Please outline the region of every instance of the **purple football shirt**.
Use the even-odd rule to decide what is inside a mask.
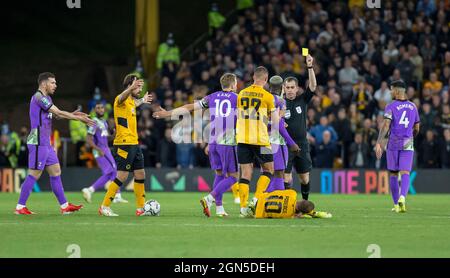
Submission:
[[[88,134],[92,135],[95,145],[102,149],[102,150],[105,154],[109,149],[108,142],[109,131],[108,133],[108,125],[106,121],[104,120],[98,119],[96,116],[93,120],[95,121],[95,125],[88,128]],[[93,150],[94,157],[98,158],[98,152],[95,150]]]
[[[395,100],[385,107],[385,113],[384,117],[391,120],[390,131],[389,139],[387,147],[388,150],[414,150],[413,141],[413,129],[415,124],[420,122],[420,120],[417,108],[414,103],[406,100],[405,101]]]
[[[237,94],[233,92],[227,92],[219,91],[205,97],[200,101],[200,105],[205,109],[209,108],[211,125],[210,128],[210,133],[209,144],[232,145],[236,145],[235,133],[237,116],[236,114],[237,110]]]
[[[38,91],[33,96],[31,99],[29,113],[31,125],[31,130],[29,135],[27,139],[27,144],[31,145],[46,146],[50,146],[50,138],[52,130],[52,113],[49,112],[49,109],[54,105],[50,96],[45,96],[42,92]]]
[[[282,135],[280,134],[279,130],[274,130],[272,133],[272,124],[273,123],[269,122],[268,127],[269,134],[270,136],[270,140],[271,144],[286,145],[286,142]],[[284,99],[279,96],[274,95],[275,103],[275,108],[278,109],[283,110],[286,108],[286,104]],[[280,121],[282,120],[281,118]]]

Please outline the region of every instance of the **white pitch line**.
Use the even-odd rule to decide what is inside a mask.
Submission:
[[[168,226],[172,227],[174,226],[197,227],[208,227],[215,228],[225,227],[260,228],[344,228],[348,226],[344,225],[279,225],[247,224],[211,224],[189,223],[178,224],[174,223],[112,223],[99,223],[80,222],[76,223],[71,223],[71,225],[96,225],[101,226],[105,225],[124,226]],[[15,222],[8,223],[4,222],[0,224],[0,226],[5,225],[60,225],[60,223],[31,223],[23,222],[19,223]]]

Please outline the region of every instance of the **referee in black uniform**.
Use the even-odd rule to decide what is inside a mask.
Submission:
[[[292,168],[294,167],[298,175],[301,182],[301,191],[303,200],[308,200],[310,189],[310,176],[309,174],[312,168],[312,160],[311,160],[309,144],[307,140],[307,129],[306,125],[307,107],[314,95],[317,85],[315,74],[313,68],[313,57],[309,55],[306,58],[306,62],[308,69],[309,80],[307,89],[303,93],[299,93],[299,81],[294,77],[289,77],[285,79],[284,86],[284,90],[286,105],[285,121],[288,125],[287,130],[290,135],[300,148],[301,150],[299,156],[291,152],[289,154],[288,164],[285,171],[285,187],[290,188],[293,180],[292,173]]]

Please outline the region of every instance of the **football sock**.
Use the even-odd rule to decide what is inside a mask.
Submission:
[[[310,191],[310,184],[309,182],[306,184],[301,184],[301,192],[303,200],[308,200]]]
[[[52,190],[58,201],[60,205],[67,203],[66,197],[65,197],[64,193],[63,184],[62,186],[61,176],[52,176],[54,177],[50,177],[50,183]]]
[[[139,208],[143,208],[145,203],[145,188],[144,184],[145,180],[139,180],[135,179],[134,184],[134,191],[136,199],[136,207]]]
[[[399,195],[406,197],[408,193],[410,184],[410,178],[409,174],[403,174],[401,177],[401,194]]]
[[[233,184],[237,183],[237,179],[234,177],[231,176],[224,179],[218,184],[216,186],[212,192],[211,193],[212,196],[214,196],[216,203],[217,206],[222,206],[222,202],[223,194],[230,189],[233,185]]]
[[[240,203],[240,207],[243,208],[247,207],[247,204],[249,196],[249,185],[250,181],[245,179],[240,179],[239,182],[239,189]]]
[[[18,204],[16,206],[16,210],[20,210],[26,206]]]
[[[106,193],[103,201],[102,206],[106,207],[110,207],[111,203],[114,199],[115,195],[120,187],[123,183],[119,180],[116,178],[110,185]]]
[[[222,206],[216,206],[216,214],[224,214],[225,212],[224,207]]]
[[[21,187],[20,195],[18,203],[18,205],[25,206],[26,206],[26,203],[31,193],[36,180],[33,176],[29,175],[28,175],[24,181]]]
[[[398,204],[399,196],[399,188],[398,177],[396,176],[391,176],[390,179],[390,185],[392,197],[394,204],[396,205]]]
[[[103,175],[95,181],[89,189],[91,193],[92,193],[104,187],[105,184],[110,180],[108,175]],[[93,191],[90,190],[92,189]]]
[[[216,186],[226,177],[223,175],[219,175],[215,174],[214,182],[213,185],[213,189],[217,187]]]
[[[232,190],[233,198],[235,199],[240,197],[239,194],[239,183],[237,182],[232,186]]]
[[[256,187],[255,197],[258,199],[261,194],[265,192],[271,180],[272,176],[273,175],[267,172],[263,172],[259,179],[258,179]]]

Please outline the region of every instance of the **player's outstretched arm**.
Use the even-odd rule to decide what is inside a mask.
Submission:
[[[118,103],[119,105],[123,103],[132,93],[133,91],[141,86],[143,86],[144,82],[142,79],[135,79],[131,85],[118,96]]]
[[[136,98],[135,103],[136,107],[138,107],[142,105],[143,104],[151,104],[153,99],[152,98],[152,97],[147,91],[143,98],[137,99]]]
[[[381,159],[381,157],[386,146],[385,147],[387,140],[386,140],[390,128],[391,120],[387,118],[385,118],[383,122],[383,124],[379,133],[379,134],[375,148],[377,159]]]
[[[72,113],[58,109],[54,104],[48,111],[52,113],[58,117],[64,119],[81,121],[89,126],[94,126],[95,122],[91,119],[89,117],[87,114],[80,112]]]
[[[171,110],[168,111],[160,107],[160,111],[154,112],[153,115],[154,118],[159,119],[166,118],[174,116],[186,115],[195,110],[201,110],[203,109],[201,105],[197,102],[195,103],[187,104],[178,108]]]

